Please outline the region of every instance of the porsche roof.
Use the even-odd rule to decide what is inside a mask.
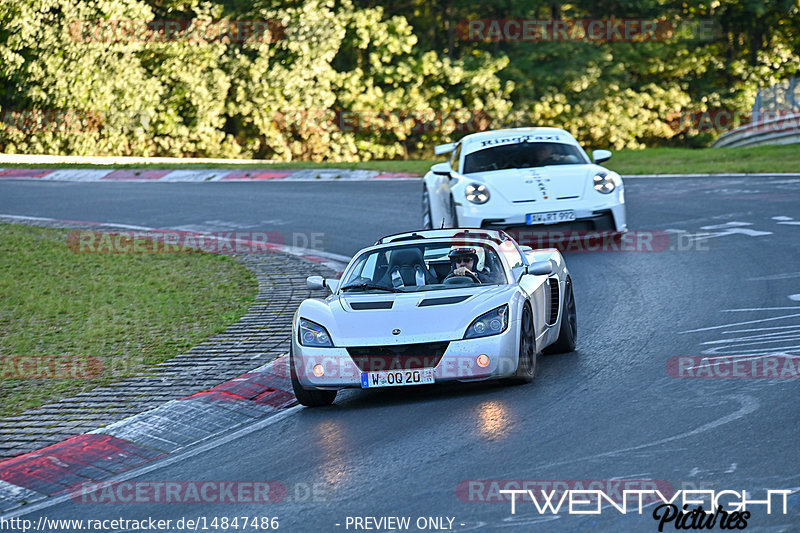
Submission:
[[[496,130],[474,133],[461,138],[462,150],[466,153],[496,145],[526,142],[556,142],[576,145],[580,145],[571,134],[563,129],[548,127],[527,127]]]

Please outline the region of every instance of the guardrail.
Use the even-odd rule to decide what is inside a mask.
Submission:
[[[791,113],[779,114],[774,117],[755,121],[722,134],[710,145],[714,147],[736,147],[800,143],[800,112],[789,112]]]

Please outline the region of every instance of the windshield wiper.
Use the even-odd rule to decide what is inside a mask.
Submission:
[[[359,283],[361,284],[350,285],[342,287],[342,291],[355,290],[380,290],[388,292],[403,292],[397,288],[374,284],[366,283]]]

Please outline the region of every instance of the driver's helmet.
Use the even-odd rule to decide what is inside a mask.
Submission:
[[[457,266],[454,258],[467,256],[471,258],[473,262],[473,266],[472,270],[476,272],[480,271],[480,260],[477,249],[473,247],[457,247],[453,246],[448,255],[451,265],[451,270],[455,270]]]

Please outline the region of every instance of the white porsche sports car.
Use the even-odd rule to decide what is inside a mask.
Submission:
[[[434,165],[424,177],[423,198],[423,228],[454,227],[470,227],[507,230],[513,235],[534,227],[538,229],[619,232],[627,231],[623,181],[618,174],[596,164],[610,159],[612,153],[604,149],[593,151],[593,163],[573,136],[563,129],[541,127],[508,129],[475,133],[463,137],[460,141],[435,147],[436,154],[452,153],[448,162]],[[527,244],[526,240],[517,238],[520,243]]]
[[[329,289],[332,294],[325,298],[303,300],[293,318],[290,363],[293,388],[298,401],[307,406],[331,405],[339,389],[422,385],[446,381],[472,381],[506,377],[513,382],[530,382],[534,377],[539,353],[544,350],[556,353],[573,351],[576,343],[577,321],[571,278],[560,251],[552,249],[536,251],[520,246],[503,231],[475,229],[440,229],[387,236],[355,255],[339,280],[310,276],[306,282],[311,289]]]

